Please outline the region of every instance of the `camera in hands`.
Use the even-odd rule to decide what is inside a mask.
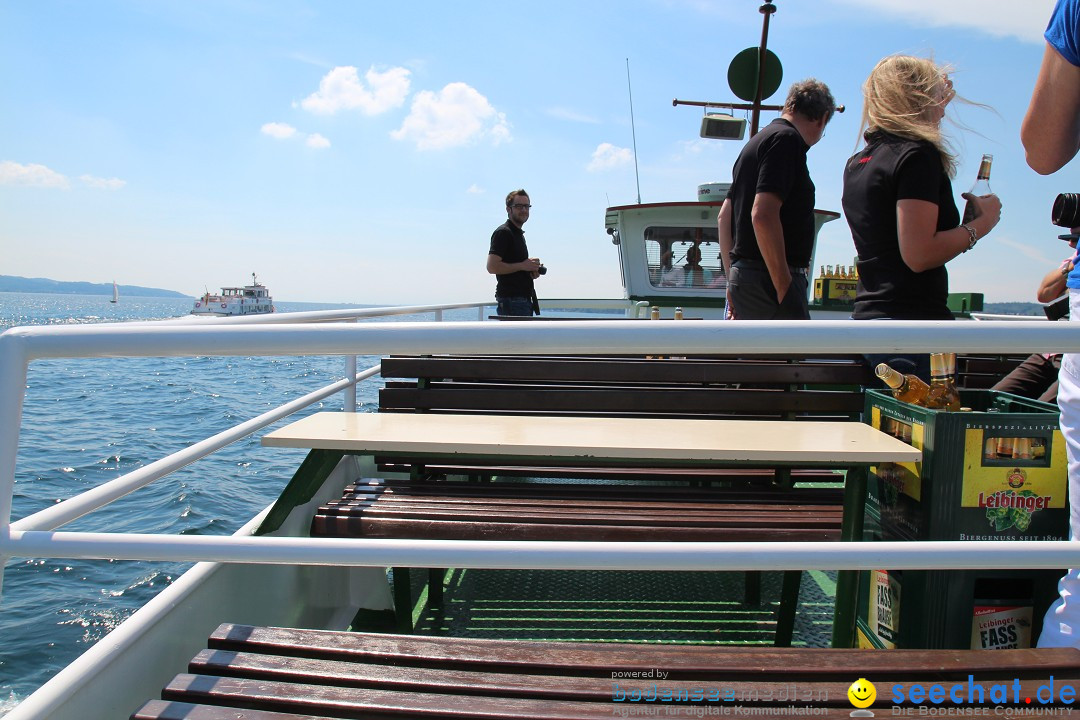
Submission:
[[[1080,226],[1080,193],[1061,193],[1056,198],[1053,205],[1051,217],[1053,224],[1060,227],[1070,228]]]
[[[547,269],[544,265],[540,265],[537,271],[540,275],[544,275],[547,273]]]

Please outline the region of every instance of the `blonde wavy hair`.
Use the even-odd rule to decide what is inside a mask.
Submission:
[[[863,86],[864,102],[861,128],[867,135],[878,130],[909,139],[929,142],[939,150],[944,168],[950,178],[955,176],[957,159],[941,131],[941,123],[936,113],[942,104],[956,97],[947,78],[951,67],[936,64],[932,60],[904,55],[892,55],[881,60],[872,71]]]

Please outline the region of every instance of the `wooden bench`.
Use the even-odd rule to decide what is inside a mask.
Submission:
[[[131,715],[134,720],[282,720],[301,717],[375,718],[541,718],[567,720],[642,714],[690,717],[717,714],[769,716],[770,707],[787,716],[800,707],[805,715],[827,719],[849,718],[853,709],[846,691],[861,677],[875,685],[876,697],[871,709],[881,718],[897,706],[911,715],[921,715],[920,706],[939,712],[979,706],[987,716],[1002,708],[1024,716],[1036,710],[1064,715],[1073,704],[1080,679],[1080,651],[1073,648],[985,651],[961,650],[855,650],[514,641],[289,629],[223,624],[212,634],[206,648],[152,700]]]
[[[267,434],[262,441],[268,446],[313,448],[313,454],[346,452],[363,455],[393,454],[423,468],[428,462],[476,464],[486,462],[532,466],[540,460],[553,467],[648,465],[656,468],[715,467],[751,468],[792,466],[825,469],[847,469],[840,539],[860,539],[867,465],[883,462],[918,461],[921,452],[867,425],[857,422],[702,420],[671,418],[605,418],[545,416],[319,413]],[[442,525],[425,520],[405,527],[398,523],[395,537],[431,537],[436,528],[453,526],[458,536],[485,540],[494,537],[475,514],[457,513],[443,505]],[[838,585],[837,645],[850,643],[853,630],[854,573],[842,573]],[[725,539],[736,539],[738,491],[716,496],[715,503],[727,503]],[[596,540],[594,523],[562,523],[562,540]],[[334,532],[363,538],[370,525],[362,516],[356,523]],[[397,594],[398,619],[403,619],[410,604]],[[632,507],[621,499],[609,515],[609,520]],[[783,509],[778,505],[772,508],[773,526],[760,529],[771,534]],[[470,485],[443,483],[437,489],[447,494]],[[661,541],[669,539],[666,528],[658,527],[650,539]],[[819,504],[801,514],[804,522],[807,515],[823,511]],[[811,539],[820,539],[820,532],[811,535],[805,526],[797,529]],[[657,500],[665,500],[662,488],[652,488]],[[361,512],[371,508],[366,499],[356,505]],[[521,510],[506,506],[508,517]],[[471,486],[486,491],[497,486]],[[793,614],[796,596],[788,605]],[[385,486],[375,491],[385,497]],[[309,464],[320,466],[317,456]],[[789,534],[782,539],[800,539]]]
[[[388,380],[379,395],[380,412],[474,413],[577,415],[596,417],[672,417],[706,419],[784,419],[859,420],[864,406],[863,386],[880,384],[859,357],[843,356],[828,358],[732,357],[728,356],[652,359],[629,357],[427,356],[384,358],[380,374]],[[734,474],[742,485],[748,473],[721,469],[667,468],[662,474],[647,466],[554,468],[545,465],[484,467],[427,465],[426,474],[463,474],[478,477],[500,476],[593,478],[651,480],[723,481]],[[837,482],[836,473],[787,468],[754,471],[764,484],[774,483],[788,487],[794,482]],[[406,473],[414,469],[396,457],[379,456],[381,470]]]
[[[1001,355],[997,356],[981,355],[958,355],[956,365],[957,376],[956,380],[958,387],[970,389],[988,389],[998,382],[1025,360],[1028,355]]]
[[[385,358],[381,375],[389,380],[380,394],[380,411],[389,412],[568,414],[604,417],[654,417],[858,420],[863,408],[863,385],[878,382],[859,356],[838,356],[829,358],[700,356],[685,358],[649,358],[618,356],[555,357],[513,356],[428,356]],[[477,480],[494,476],[689,482],[744,485],[753,476],[760,485],[790,488],[794,484],[835,484],[841,479],[834,471],[793,467],[748,469],[631,467],[453,466],[428,464],[423,472],[437,476],[461,473]],[[788,496],[775,492],[760,498],[756,520],[771,537],[810,540],[814,535],[795,518],[816,513],[821,508],[807,502],[811,495]],[[782,587],[777,642],[787,643],[802,574],[786,574]],[[744,599],[750,605],[761,604],[761,573],[747,572]],[[380,469],[389,472],[414,472],[418,469],[396,457],[381,456]],[[607,486],[603,491],[610,502],[634,502],[625,488]],[[677,533],[652,527],[648,538],[675,537]],[[585,530],[579,528],[565,539],[581,539]],[[838,515],[820,514],[837,522],[834,535],[840,532]],[[657,498],[666,498],[670,490],[652,490]],[[821,503],[835,502],[826,490]],[[728,540],[744,530],[734,526]],[[623,530],[632,533],[629,521]]]

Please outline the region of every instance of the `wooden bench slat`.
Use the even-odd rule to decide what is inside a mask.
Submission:
[[[301,715],[299,714],[205,705],[174,701],[150,700],[130,716],[130,720],[326,720],[326,716]]]
[[[527,466],[495,462],[464,465],[436,462],[423,464],[425,471],[432,475],[479,475],[483,476],[648,481],[680,481],[730,483],[739,483],[751,491],[753,484],[763,488],[775,481],[775,470],[761,468],[730,469],[705,467],[660,468],[641,466],[597,468],[569,465],[557,467],[538,464]],[[831,470],[814,468],[796,468],[790,472],[794,481],[810,483],[838,483],[842,477]],[[415,460],[380,454],[374,457],[378,467],[383,472],[408,473]]]
[[[873,381],[872,371],[864,364],[850,360],[800,360],[794,363],[779,359],[760,359],[744,358],[720,360],[691,358],[675,361],[587,358],[536,359],[532,358],[487,358],[454,356],[450,357],[389,357],[382,360],[381,373],[384,378],[418,377],[487,380],[574,381],[604,383],[650,382],[691,383],[825,383],[865,385]]]
[[[633,388],[608,389],[561,387],[525,387],[509,385],[457,386],[437,383],[425,388],[383,388],[379,394],[380,408],[385,411],[400,407],[415,410],[451,409],[457,412],[464,411],[504,412],[515,411],[535,413],[575,412],[599,415],[604,413],[638,415],[709,415],[718,417],[747,412],[747,407],[754,407],[753,416],[780,415],[787,413],[813,413],[817,419],[823,414],[857,414],[863,410],[862,393],[805,390],[794,393],[783,391],[758,390]]]
[[[704,503],[687,507],[661,507],[640,503],[624,506],[619,503],[609,503],[604,507],[567,507],[565,503],[553,508],[539,502],[524,502],[504,503],[479,501],[466,504],[450,502],[425,501],[417,502],[398,496],[355,503],[328,503],[320,508],[320,513],[329,516],[347,516],[456,517],[465,521],[495,517],[513,520],[543,522],[550,520],[569,519],[602,522],[618,521],[621,516],[629,523],[651,518],[662,524],[680,523],[711,524],[743,521],[747,523],[757,522],[759,517],[770,517],[791,522],[832,522],[843,513],[841,507],[753,506],[716,504],[712,506]]]
[[[404,717],[427,718],[459,718],[463,720],[489,720],[493,718],[535,718],[539,720],[568,720],[612,717],[611,708],[607,704],[507,697],[488,697],[480,695],[457,695],[342,687],[197,675],[185,673],[176,676],[162,692],[162,699],[215,704],[228,704],[243,708],[321,714],[337,717],[394,720]]]
[[[777,527],[776,523],[764,523],[758,527],[743,527],[731,526],[710,528],[645,525],[629,526],[541,523],[507,523],[444,521],[424,519],[381,519],[317,516],[312,520],[311,536],[324,537],[411,538],[446,540],[470,540],[485,539],[537,541],[581,540],[614,542],[657,541],[685,542],[838,541],[840,533],[837,528],[801,528]]]
[[[361,480],[344,488],[343,498],[368,498],[378,496],[392,497],[398,492],[405,492],[411,497],[428,497],[453,499],[482,498],[487,499],[505,497],[542,499],[548,502],[576,503],[585,501],[596,502],[613,499],[623,502],[636,501],[676,506],[687,503],[716,501],[719,496],[715,488],[708,488],[668,485],[547,483],[500,482],[486,483],[435,481],[429,482],[394,479]],[[816,504],[833,505],[842,503],[843,491],[842,487],[810,488],[745,488],[740,485],[737,492],[723,494],[723,501],[729,504],[764,505],[775,507],[786,504],[799,505]],[[829,477],[835,482],[842,476],[829,473]]]

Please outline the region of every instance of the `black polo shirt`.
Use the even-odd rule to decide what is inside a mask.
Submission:
[[[519,263],[529,258],[523,230],[508,220],[494,231],[491,237],[489,253],[497,256],[505,263]],[[532,297],[534,290],[533,280],[530,273],[522,271],[497,275],[496,297]]]
[[[912,271],[901,258],[897,227],[897,201],[905,199],[925,200],[938,206],[937,231],[955,228],[960,224],[960,215],[954,200],[951,182],[942,164],[940,152],[930,142],[910,140],[879,131],[869,135],[864,149],[849,159],[845,169],[842,203],[858,255],[858,282],[853,315],[854,319],[876,319],[880,318],[926,320],[954,319],[947,306],[948,274],[944,265],[921,272]]]
[[[755,194],[762,192],[774,193],[781,198],[780,220],[783,230],[787,263],[793,267],[808,267],[813,253],[815,188],[808,171],[806,157],[809,147],[794,126],[787,119],[777,118],[747,142],[734,165],[732,184],[728,197],[732,200],[734,238],[732,260],[744,259],[762,261],[762,257],[753,228],[751,215]]]

